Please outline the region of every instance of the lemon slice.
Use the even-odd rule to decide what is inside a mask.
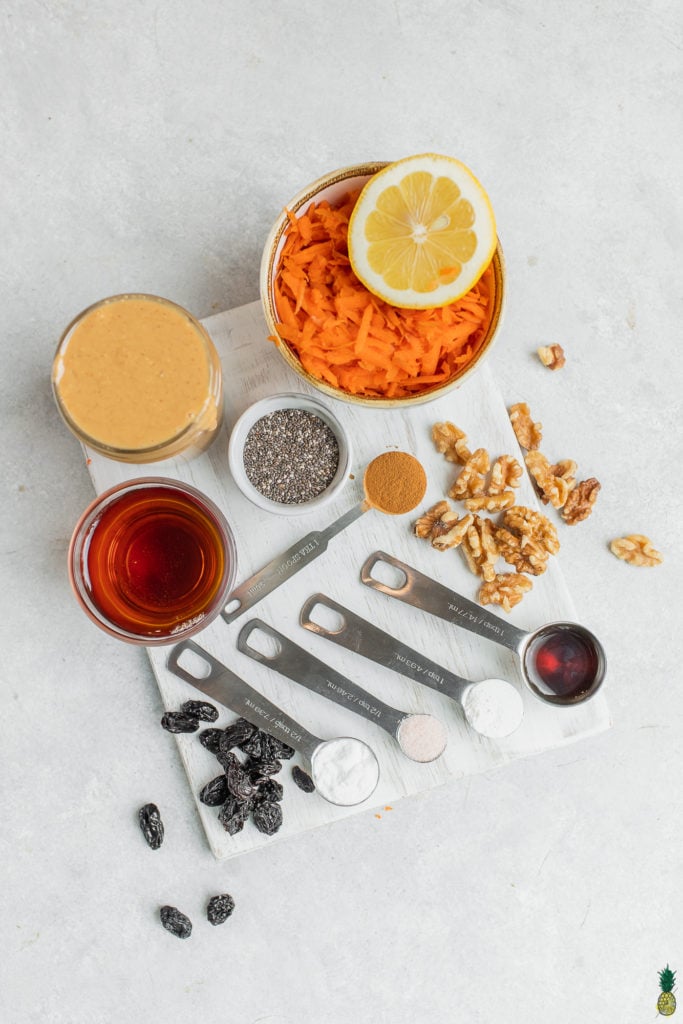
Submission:
[[[349,222],[349,258],[355,274],[370,291],[392,305],[411,308],[434,308],[457,300],[474,286],[492,259],[497,240],[494,214],[487,194],[469,169],[455,158],[433,154],[421,154],[389,164],[370,179],[361,192]]]

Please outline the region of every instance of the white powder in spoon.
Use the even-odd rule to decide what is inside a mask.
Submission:
[[[343,737],[326,741],[316,748],[311,761],[312,777],[318,791],[323,797],[332,803],[343,806],[353,806],[366,800],[375,789],[379,778],[379,765],[375,754],[367,744],[357,738]]]
[[[470,726],[482,735],[492,738],[501,738],[514,732],[520,726],[523,716],[523,701],[517,690],[508,682],[498,679],[488,679],[474,684],[466,691],[463,702],[465,716]]]
[[[412,714],[405,717],[400,723],[396,737],[400,747],[405,755],[415,761],[422,762],[429,762],[434,760],[443,753],[447,742],[447,736],[445,728],[439,720],[428,714]]]

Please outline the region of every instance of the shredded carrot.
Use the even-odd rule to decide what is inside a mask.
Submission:
[[[300,217],[287,210],[288,226],[274,286],[278,337],[290,347],[310,375],[356,396],[406,398],[447,381],[459,374],[477,353],[486,334],[492,314],[494,281],[492,266],[488,267],[473,289],[451,305],[418,311],[391,306],[369,292],[353,273],[348,256],[347,240],[349,218],[359,195],[359,191],[348,193],[335,208],[326,202],[312,203]]]

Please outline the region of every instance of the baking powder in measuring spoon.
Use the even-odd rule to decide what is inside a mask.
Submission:
[[[311,758],[312,777],[318,791],[327,800],[338,805],[349,806],[361,803],[375,790],[379,777],[379,768],[377,760],[371,749],[363,742],[351,737],[340,737],[325,742],[318,746]]]
[[[463,710],[466,718],[471,727],[484,736],[491,738],[500,738],[510,735],[519,727],[523,716],[523,701],[517,690],[509,683],[500,679],[490,678],[472,685],[464,694],[462,701]]]

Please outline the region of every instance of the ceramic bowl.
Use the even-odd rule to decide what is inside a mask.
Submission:
[[[230,436],[228,451],[229,465],[232,476],[239,489],[253,504],[266,511],[287,516],[295,516],[313,512],[330,502],[337,496],[348,479],[351,471],[352,450],[350,437],[342,424],[326,405],[315,397],[301,393],[280,393],[260,400],[249,406],[236,422]],[[243,450],[249,432],[256,422],[266,415],[282,409],[297,409],[309,412],[319,417],[334,433],[339,449],[339,463],[334,477],[326,489],[313,499],[297,504],[289,504],[273,501],[261,493],[250,481],[244,467]]]
[[[345,193],[363,186],[373,175],[386,166],[386,162],[373,162],[346,167],[326,175],[306,187],[290,200],[270,231],[263,251],[260,270],[260,291],[264,314],[270,335],[275,338],[279,353],[291,369],[311,386],[326,395],[359,406],[390,409],[403,409],[435,400],[456,389],[481,366],[488,355],[499,332],[504,307],[505,289],[505,272],[502,249],[499,242],[493,256],[494,292],[492,315],[485,338],[474,358],[447,381],[409,397],[399,398],[365,397],[352,395],[312,376],[303,367],[297,355],[279,335],[277,329],[278,317],[275,304],[274,285],[279,266],[280,255],[285,242],[286,229],[289,222],[287,211],[296,214],[311,203],[326,200],[333,205],[341,199]]]

